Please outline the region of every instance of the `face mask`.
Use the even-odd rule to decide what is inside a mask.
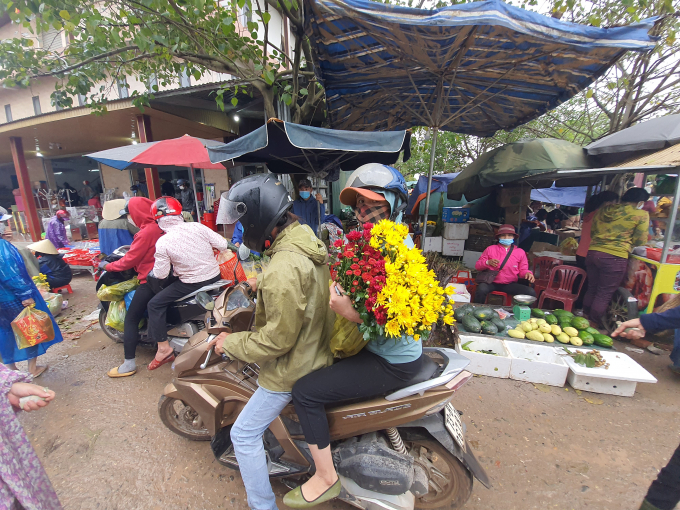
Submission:
[[[301,198],[304,200],[308,200],[310,198],[311,194],[311,192],[307,191],[300,191],[299,193]]]
[[[137,226],[133,220],[131,216],[132,215],[127,215],[127,221],[131,224],[136,227]]]
[[[355,214],[358,221],[362,223],[370,222],[371,223],[378,223],[380,220],[389,218],[390,214],[390,205],[386,202],[384,203],[378,203],[378,205],[372,206],[364,205],[355,209]]]
[[[513,244],[514,240],[512,239],[499,239],[499,243],[505,246],[509,246]]]
[[[639,210],[643,209],[644,205],[644,202],[640,202],[639,204],[638,202],[637,209]]]

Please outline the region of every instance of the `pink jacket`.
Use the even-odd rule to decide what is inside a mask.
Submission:
[[[528,270],[528,260],[525,251],[515,246],[513,252],[506,263],[504,267],[497,276],[493,283],[502,284],[516,283],[519,278],[524,278]],[[495,244],[485,249],[480,258],[474,266],[478,271],[487,270],[498,270],[486,263],[490,259],[497,259],[499,262],[499,267],[507,254],[507,250],[499,244]]]

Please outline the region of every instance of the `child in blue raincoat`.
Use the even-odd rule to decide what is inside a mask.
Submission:
[[[43,373],[47,367],[37,365],[37,357],[45,353],[50,346],[63,340],[60,330],[39,291],[28,274],[23,259],[15,247],[4,239],[0,239],[0,355],[4,364],[9,368],[15,370],[17,362],[28,360],[28,370],[35,378]],[[11,323],[23,309],[35,303],[35,308],[48,314],[52,320],[55,336],[54,340],[42,343],[26,349],[19,349],[16,343]]]

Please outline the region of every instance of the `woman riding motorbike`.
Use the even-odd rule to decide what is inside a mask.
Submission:
[[[151,214],[152,201],[143,197],[131,197],[125,208],[120,211],[121,216],[126,215],[129,221],[140,229],[135,235],[129,250],[124,257],[114,262],[102,261],[99,265],[100,269],[108,271],[124,271],[133,268],[137,273],[140,283],[126,312],[124,327],[124,350],[125,358],[123,364],[110,370],[107,375],[112,378],[130,376],[136,372],[135,353],[139,338],[139,324],[154,293],[147,281],[147,277],[153,266],[156,243],[163,233],[156,223],[154,218]]]
[[[272,256],[267,271],[259,275],[256,282],[257,298],[255,322],[256,332],[221,334],[212,341],[218,354],[224,352],[230,358],[260,364],[258,388],[240,413],[230,433],[247,495],[250,508],[260,510],[276,510],[276,500],[270,484],[266,457],[262,440],[264,432],[290,401],[293,384],[302,376],[331,364],[332,356],[329,345],[335,317],[328,307],[330,275],[325,247],[309,226],[300,224],[290,210],[293,203],[284,186],[270,174],[259,174],[241,180],[222,196],[217,223],[233,224],[239,219],[244,227],[243,244],[252,250]]]
[[[378,338],[370,340],[362,351],[331,366],[312,373],[302,378],[294,385],[292,393],[293,402],[313,458],[316,472],[305,484],[286,494],[283,503],[292,508],[307,508],[337,497],[342,489],[334,466],[330,446],[329,428],[325,412],[325,405],[345,400],[366,399],[401,388],[420,371],[422,364],[422,344],[405,335],[399,339]],[[384,218],[399,222],[408,197],[403,176],[394,168],[380,164],[368,164],[360,167],[349,177],[347,187],[340,193],[340,200],[343,204],[352,206],[360,223],[376,223]],[[342,288],[337,284],[332,284],[330,295],[330,306],[333,311],[351,321],[360,324],[362,320]]]

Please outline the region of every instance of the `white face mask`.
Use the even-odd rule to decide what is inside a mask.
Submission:
[[[637,206],[637,209],[643,209],[644,205],[644,202],[639,202]]]
[[[131,216],[131,215],[128,214],[127,217],[127,221],[131,224],[136,227],[137,226],[133,220]]]

